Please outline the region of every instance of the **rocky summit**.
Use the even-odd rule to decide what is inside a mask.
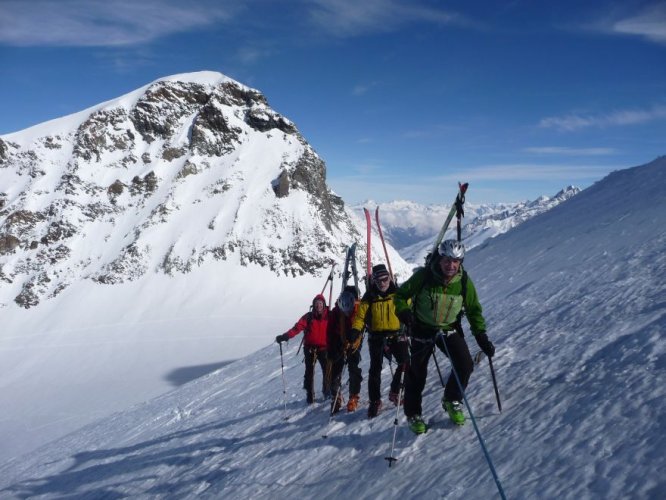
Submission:
[[[61,292],[76,280],[90,280],[103,286],[135,280],[149,273],[186,273],[208,259],[235,260],[241,265],[256,263],[281,275],[318,274],[343,255],[345,246],[353,240],[362,240],[359,229],[342,202],[326,185],[326,165],[289,120],[271,108],[263,94],[219,73],[203,72],[166,77],[128,94],[90,109],[0,137],[0,305],[16,304],[28,308]]]

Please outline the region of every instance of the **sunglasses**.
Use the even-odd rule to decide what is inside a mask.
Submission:
[[[385,283],[389,281],[390,279],[387,275],[386,277],[380,278],[376,278],[374,279],[375,283]]]
[[[462,259],[453,258],[447,257],[442,257],[442,262],[445,263],[458,263],[458,264],[462,262]]]

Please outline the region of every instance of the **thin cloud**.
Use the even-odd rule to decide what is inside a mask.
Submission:
[[[380,169],[378,165],[370,163],[362,163],[364,164],[359,164],[353,167],[357,174],[362,177],[365,176],[371,176],[376,174]]]
[[[19,46],[49,46],[110,47],[129,46],[148,42],[174,33],[185,32],[223,20],[228,20],[234,15],[230,7],[207,1],[184,4],[175,0],[146,0],[139,2],[132,0],[112,0],[100,1],[78,0],[37,0],[31,1],[9,0],[0,2],[0,44]]]
[[[356,84],[352,90],[352,95],[357,96],[361,96],[365,94],[370,91],[373,87],[377,86],[377,82],[370,82],[372,83],[362,84]]]
[[[618,126],[635,125],[666,118],[666,106],[655,106],[651,109],[647,110],[625,110],[603,115],[583,115],[573,114],[557,117],[551,117],[545,118],[540,121],[539,126],[543,128],[552,128],[564,131],[573,131],[591,127],[602,128],[614,126]]]
[[[641,36],[657,43],[666,43],[666,3],[662,2],[655,5],[648,6],[636,15],[619,20],[615,22],[610,26],[610,30],[616,33]]]
[[[465,20],[458,15],[444,10],[396,0],[312,0],[309,12],[311,22],[324,31],[339,37],[350,37],[392,31],[405,24],[416,22],[426,22],[440,24],[468,24]]]
[[[270,49],[264,49],[253,47],[241,47],[237,52],[237,57],[240,62],[244,64],[252,64],[268,58],[275,52]]]
[[[504,181],[508,180],[517,181],[568,181],[576,179],[584,179],[599,178],[611,171],[621,168],[607,165],[549,165],[527,164],[506,164],[502,165],[493,165],[470,169],[437,177],[438,181],[452,182],[461,179],[469,181]]]
[[[598,156],[615,154],[615,149],[611,148],[581,148],[559,147],[531,147],[523,149],[524,152],[542,155],[559,155],[582,156]]]

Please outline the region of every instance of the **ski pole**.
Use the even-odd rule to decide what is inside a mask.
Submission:
[[[500,414],[502,410],[499,393],[495,375],[494,369],[491,358],[488,358],[494,390],[498,407]],[[475,365],[479,365],[484,357],[486,357],[482,351],[478,351],[473,358]]]
[[[315,348],[311,348],[309,352],[312,357],[311,373],[310,382],[310,389],[309,393],[314,404],[316,394],[315,385],[315,372],[318,359],[318,352],[316,346]],[[307,357],[307,352],[304,348],[304,354],[305,352]]]
[[[498,407],[500,413],[502,412],[502,408],[500,400],[500,397],[497,384],[495,373],[493,366],[492,359],[488,356],[489,365],[491,373],[494,390]]]
[[[495,469],[491,458],[488,452],[483,439],[479,430],[473,413],[467,399],[466,394],[456,370],[452,359],[451,358],[446,341],[446,335],[441,330],[437,333],[437,337],[442,337],[445,352],[451,363],[452,372],[454,376],[463,397],[464,402],[470,415],[473,425],[476,434],[489,467],[502,500],[507,500],[500,481]]]
[[[288,420],[287,412],[286,391],[286,384],[284,372],[283,355],[282,345],[283,344],[279,343],[280,352],[281,366],[282,377],[283,387],[284,412],[284,420]]]
[[[398,460],[394,455],[394,451],[397,432],[399,421],[400,402],[402,399],[404,392],[404,381],[405,373],[408,368],[408,363],[404,362],[402,366],[402,371],[400,379],[400,387],[398,397],[398,403],[396,406],[396,415],[394,421],[394,425],[393,434],[390,452],[389,456],[384,459],[388,461],[389,468],[391,468],[392,464]]]
[[[436,343],[434,343],[433,346],[432,350],[433,358],[435,362],[436,368],[439,375],[440,381],[443,388],[445,387],[445,383],[438,363],[435,350],[436,348]]]
[[[336,392],[335,399],[332,401],[331,408],[329,415],[328,427],[330,427],[334,413],[334,408],[337,402],[339,397],[341,396],[342,384],[340,383]],[[340,372],[340,379],[347,365],[347,359],[345,355],[344,362],[342,368]],[[328,433],[321,436],[325,439],[328,437]],[[343,385],[349,385],[349,378],[347,383]]]

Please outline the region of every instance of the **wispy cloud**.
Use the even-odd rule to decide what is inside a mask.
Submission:
[[[439,176],[436,180],[452,182],[462,179],[479,182],[484,181],[567,181],[579,179],[586,179],[599,178],[611,171],[621,167],[605,165],[543,165],[529,164],[511,164],[491,165],[463,170],[450,174]]]
[[[31,0],[3,0],[0,4],[0,44],[19,46],[67,46],[110,47],[128,46],[147,42],[175,33],[187,31],[232,18],[234,10],[224,3],[207,0],[185,3],[174,0]]]
[[[644,8],[638,14],[615,21],[609,27],[611,31],[616,33],[641,36],[658,43],[666,43],[666,2],[661,2]]]
[[[275,52],[271,49],[252,47],[247,46],[239,48],[236,54],[238,59],[241,63],[246,64],[252,64],[258,61],[267,59]]]
[[[370,91],[373,87],[377,86],[377,82],[369,82],[371,83],[358,84],[353,87],[352,91],[352,95],[357,96],[361,96],[365,94]]]
[[[553,128],[565,131],[571,131],[593,127],[601,128],[615,126],[635,125],[666,118],[666,106],[658,105],[650,109],[646,110],[623,110],[601,115],[592,115],[572,114],[556,117],[551,117],[545,118],[540,121],[539,126],[545,128]]]
[[[405,199],[422,202],[442,202],[442,189],[450,191],[460,181],[473,182],[478,196],[481,190],[486,190],[487,201],[508,201],[512,199],[525,199],[546,194],[554,194],[553,190],[572,183],[583,184],[600,179],[612,171],[624,168],[623,166],[607,165],[564,164],[552,165],[526,164],[500,164],[451,170],[444,174],[436,176],[428,175],[410,175],[387,173],[373,164],[357,168],[357,174],[340,176],[332,175],[327,180],[337,193],[343,196],[347,202],[355,203],[371,198],[378,201]],[[528,182],[539,186],[516,196],[507,197],[506,188],[497,191],[497,186],[509,180],[514,190]],[[491,196],[490,190],[496,190]]]
[[[610,155],[615,154],[615,149],[611,148],[582,148],[560,147],[531,147],[523,149],[524,152],[529,153],[543,155],[558,155],[581,156],[593,156]]]
[[[350,37],[394,30],[403,25],[414,22],[425,22],[441,24],[465,24],[469,22],[457,14],[444,10],[422,5],[417,2],[411,2],[396,0],[312,0],[309,12],[311,21],[320,29],[339,37]]]

